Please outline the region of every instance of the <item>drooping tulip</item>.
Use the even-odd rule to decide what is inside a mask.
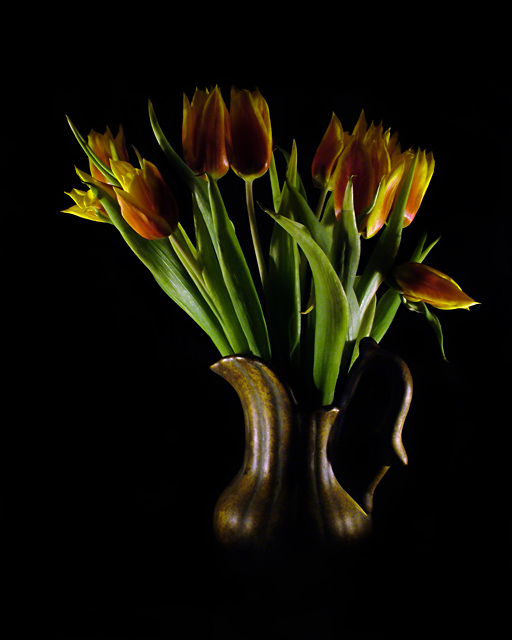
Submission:
[[[408,301],[415,302],[425,302],[439,309],[448,310],[461,308],[466,309],[478,303],[462,291],[461,287],[451,278],[443,273],[422,263],[409,262],[393,268],[392,275],[397,288]]]
[[[246,181],[251,181],[264,175],[270,166],[272,154],[272,132],[268,105],[258,89],[252,92],[245,89],[240,90],[232,86],[230,108],[231,140],[230,163],[234,172]]]
[[[170,236],[176,228],[178,223],[178,206],[173,194],[155,165],[145,159],[141,159],[141,168],[135,168],[129,162],[111,160],[110,165],[113,172],[121,187],[113,187],[123,216],[127,223],[140,235],[146,239],[153,240]]]
[[[198,174],[209,173],[215,180],[223,177],[229,170],[228,152],[230,135],[229,115],[218,85],[211,92],[196,89],[191,103],[184,93],[183,100],[183,111],[182,142],[185,161],[190,168]]]

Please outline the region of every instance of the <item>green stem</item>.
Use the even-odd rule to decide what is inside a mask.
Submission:
[[[263,291],[266,291],[267,279],[267,272],[259,235],[256,218],[253,193],[253,181],[245,181],[246,200],[249,220],[252,239],[257,262],[263,289]]]
[[[323,212],[325,202],[328,192],[329,194],[329,189],[326,185],[322,189],[317,205],[316,212],[316,216],[319,221],[321,220]]]

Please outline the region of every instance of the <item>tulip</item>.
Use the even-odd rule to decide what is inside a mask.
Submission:
[[[122,187],[113,187],[123,216],[127,223],[140,235],[149,240],[154,240],[170,236],[176,228],[178,223],[178,209],[176,201],[173,195],[156,166],[148,161],[141,159],[141,169],[135,168],[128,162],[111,160],[110,165],[114,175]]]
[[[373,122],[368,127],[363,110],[351,135],[345,133],[344,148],[338,159],[334,174],[334,200],[336,216],[340,215],[348,182],[352,176],[355,215],[358,221],[359,230],[366,239],[374,236],[386,222],[392,208],[402,188],[415,154],[412,148],[402,154],[396,131],[392,136],[389,129],[384,132],[382,124],[375,126]],[[432,153],[426,154],[422,150],[418,155],[418,159],[404,213],[403,226],[407,226],[411,223],[419,208],[434,171],[434,159]]]
[[[382,177],[379,184],[379,190],[374,204],[370,212],[364,219],[360,226],[360,230],[365,238],[371,238],[380,230],[387,220],[399,188],[402,177],[404,173],[405,163],[404,159],[400,158],[392,168],[385,174]]]
[[[88,136],[88,145],[105,166],[109,167],[110,159],[116,160],[128,161],[129,159],[122,127],[120,126],[117,136],[114,138],[108,126],[104,135],[91,130]],[[90,171],[92,177],[101,182],[111,183],[95,165],[90,159],[89,162]]]
[[[110,222],[109,217],[102,204],[99,199],[95,196],[91,190],[85,191],[74,189],[70,192],[65,192],[74,200],[75,205],[61,212],[70,213],[86,219],[101,222]]]
[[[334,181],[333,176],[337,161],[343,149],[344,134],[341,122],[333,112],[330,123],[319,145],[315,154],[312,165],[312,172],[313,182],[316,187],[322,189],[332,190]]]
[[[469,297],[453,279],[439,271],[421,263],[409,262],[394,268],[392,274],[397,288],[409,302],[425,302],[439,309],[448,310],[462,308],[467,309],[471,306],[479,303]]]
[[[408,226],[413,220],[419,208],[431,179],[433,174],[435,163],[432,151],[427,155],[424,151],[420,151],[410,190],[405,209],[403,224],[404,227]],[[415,154],[412,150],[408,150],[403,155],[406,165],[404,173],[404,180],[408,168],[412,162]],[[400,184],[398,191],[402,188]]]
[[[216,86],[211,93],[196,89],[191,104],[186,95],[183,96],[183,113],[182,142],[185,161],[190,168],[197,173],[208,173],[215,179],[219,179],[227,173],[229,169],[228,151],[229,145],[229,115],[219,88]]]
[[[231,144],[230,163],[235,173],[245,180],[251,182],[265,174],[270,165],[272,154],[272,135],[269,111],[267,103],[258,89],[252,92],[244,89],[239,90],[232,86],[230,109],[231,135]]]
[[[346,189],[349,181],[352,177],[354,209],[356,217],[360,216],[363,211],[371,205],[380,178],[375,129],[373,125],[369,132],[364,112],[363,110],[351,134],[344,133],[343,149],[338,159],[333,176],[334,203],[336,215],[338,218],[342,210]]]
[[[362,139],[357,135],[351,135],[348,139],[340,156],[334,174],[334,202],[336,217],[340,215],[343,205],[346,189],[349,181],[352,177],[354,209],[357,218],[371,203],[378,183],[376,178],[369,153]]]

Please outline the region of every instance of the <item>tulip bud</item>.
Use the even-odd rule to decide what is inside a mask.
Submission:
[[[104,135],[91,130],[88,136],[88,145],[101,162],[108,167],[110,164],[110,159],[117,160],[128,161],[129,157],[127,152],[124,134],[122,127],[120,126],[117,136],[114,138],[108,126]],[[94,164],[90,158],[89,160],[90,173],[92,177],[101,182],[106,182],[107,179]]]
[[[332,190],[333,186],[333,175],[336,163],[342,151],[344,137],[341,123],[337,116],[333,113],[328,127],[318,147],[312,163],[312,171],[313,183],[317,188]]]
[[[110,164],[113,172],[122,187],[114,189],[123,216],[127,223],[140,235],[146,239],[153,240],[170,236],[176,228],[178,223],[178,207],[174,197],[159,171],[151,162],[141,159],[141,169],[135,168],[128,162],[111,160]]]
[[[247,181],[251,181],[265,174],[270,165],[272,154],[272,135],[269,111],[267,103],[258,89],[252,92],[244,89],[240,90],[233,87],[231,91],[230,116],[231,128],[231,143],[230,164],[236,174]]]
[[[439,309],[448,310],[462,308],[466,309],[478,303],[463,292],[458,284],[448,276],[439,271],[421,263],[408,262],[394,268],[392,274],[397,288],[408,301],[415,302],[425,302]]]
[[[196,89],[191,104],[185,94],[183,98],[183,113],[182,142],[185,161],[190,168],[198,174],[203,173],[208,173],[215,179],[219,179],[226,174],[229,169],[229,163],[227,151],[229,144],[229,115],[218,86],[211,93]]]
[[[379,231],[386,222],[389,214],[393,205],[404,170],[405,162],[401,158],[389,172],[381,177],[379,185],[379,190],[374,204],[369,214],[365,217],[360,226],[360,230],[365,238],[371,238]]]
[[[424,151],[420,151],[418,155],[418,159],[405,209],[403,224],[404,227],[408,226],[413,220],[419,208],[431,179],[434,171],[435,163],[432,151],[427,155]],[[406,177],[408,168],[414,159],[415,154],[411,149],[402,154],[406,163],[404,174]],[[399,192],[402,185],[400,185],[397,192]]]
[[[364,211],[371,203],[377,185],[371,160],[367,150],[359,136],[350,136],[338,160],[334,175],[334,203],[336,215],[339,216],[343,207],[345,192],[349,181],[352,177],[354,208],[356,217]]]

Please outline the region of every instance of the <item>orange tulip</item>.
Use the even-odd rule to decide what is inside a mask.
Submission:
[[[110,159],[117,160],[128,161],[129,157],[127,152],[124,133],[121,125],[120,127],[117,136],[114,138],[108,126],[104,135],[91,130],[88,136],[88,144],[91,149],[102,162],[109,168]],[[97,180],[104,183],[109,183],[107,179],[90,159],[89,164],[91,176]]]
[[[272,154],[272,132],[268,105],[258,89],[252,92],[244,89],[239,90],[232,86],[230,109],[231,135],[231,143],[230,164],[236,174],[247,181],[251,181],[265,174],[270,165]]]
[[[339,218],[341,212],[348,182],[352,177],[354,208],[357,218],[371,203],[377,184],[374,170],[369,153],[362,139],[357,135],[350,135],[347,140],[337,163],[333,178],[334,182],[334,204],[336,214]]]
[[[140,235],[146,239],[153,240],[170,236],[176,228],[178,223],[178,207],[174,197],[158,169],[151,162],[141,159],[141,169],[135,168],[128,162],[111,160],[110,164],[113,172],[122,188],[113,187],[123,216],[127,223]]]
[[[421,263],[408,262],[394,268],[392,274],[398,289],[406,299],[412,302],[425,302],[439,309],[448,310],[462,308],[466,309],[478,303],[463,292],[458,284],[448,276],[439,271]]]
[[[382,124],[375,126],[373,122],[368,126],[363,111],[351,135],[345,133],[344,148],[338,159],[334,174],[334,200],[336,215],[340,215],[348,181],[352,176],[355,214],[358,220],[358,227],[364,237],[369,238],[375,235],[386,222],[392,208],[401,190],[415,154],[412,149],[402,153],[396,131],[392,136],[390,129],[384,131]],[[403,226],[409,225],[416,214],[429,184],[434,170],[434,159],[432,153],[426,154],[421,150],[418,160],[404,214]]]
[[[227,173],[229,169],[228,153],[230,132],[229,127],[229,115],[218,85],[210,92],[196,89],[191,104],[186,95],[183,96],[183,115],[182,138],[183,150],[185,161],[190,168],[197,173],[208,173],[215,179],[219,179]]]
[[[344,134],[341,122],[333,112],[330,123],[319,145],[315,154],[312,165],[312,171],[313,183],[317,188],[332,190],[334,181],[333,176],[337,161],[343,149]]]

